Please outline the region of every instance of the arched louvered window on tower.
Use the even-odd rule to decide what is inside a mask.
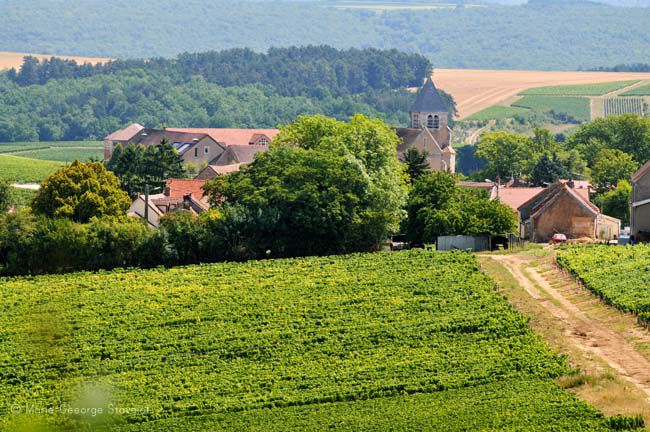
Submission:
[[[429,115],[427,119],[427,127],[429,128],[433,128],[434,126],[434,117],[431,115]]]
[[[438,115],[435,115],[433,119],[433,128],[435,129],[439,129],[440,127],[440,119]]]

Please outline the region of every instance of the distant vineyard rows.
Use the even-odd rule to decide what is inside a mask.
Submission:
[[[645,113],[645,103],[642,98],[632,97],[626,97],[624,98],[616,97],[606,98],[604,104],[604,112],[605,116],[609,116],[627,114],[629,113],[636,114],[643,116]]]

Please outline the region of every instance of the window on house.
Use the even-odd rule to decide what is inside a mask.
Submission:
[[[417,114],[413,114],[413,118],[412,120],[413,122],[412,127],[414,128],[418,128],[419,126],[419,115]]]
[[[438,115],[435,115],[433,119],[433,128],[435,129],[439,129],[440,127],[440,119]]]
[[[194,149],[194,156],[197,157],[198,157],[198,147]]]
[[[261,145],[267,145],[268,143],[268,142],[267,138],[263,137],[259,139],[258,144]]]
[[[434,117],[431,115],[429,115],[427,119],[427,127],[429,128],[433,128],[434,126]]]
[[[204,149],[205,154],[209,154],[209,147],[206,146]]]

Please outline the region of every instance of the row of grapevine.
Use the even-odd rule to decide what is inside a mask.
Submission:
[[[559,265],[570,272],[586,285],[589,289],[606,302],[624,311],[636,314],[641,322],[650,327],[650,245],[639,245],[632,247],[612,247],[597,245],[592,246],[572,246],[558,251],[557,261]]]
[[[480,270],[474,256],[461,252],[410,251],[401,253],[386,253],[201,265],[168,269],[134,270],[0,279],[0,430],[26,430],[25,422],[33,429],[100,430],[100,424],[112,431],[297,430],[471,430],[606,431],[610,421],[599,412],[559,388],[552,379],[570,371],[563,358],[550,350]],[[61,405],[76,408],[102,407],[107,416],[98,418],[58,412]],[[56,410],[50,414],[29,413],[27,407]],[[111,416],[110,406],[125,408]]]
[[[605,98],[604,103],[604,113],[606,117],[610,116],[626,114],[630,113],[637,114],[641,116],[645,115],[645,103],[643,98],[633,97],[614,97],[610,98]]]

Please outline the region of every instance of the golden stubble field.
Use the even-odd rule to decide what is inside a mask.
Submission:
[[[489,70],[434,69],[433,80],[439,88],[453,95],[456,101],[460,120],[493,105],[503,103],[514,97],[519,93],[529,88],[560,85],[585,84],[632,80],[650,80],[650,73],[579,72],[539,71]]]
[[[52,57],[57,57],[74,60],[78,63],[82,64],[87,62],[93,64],[105,62],[110,59],[104,58],[83,57],[54,55],[48,55],[34,54],[10,52],[0,52],[0,70],[14,68],[19,69],[21,66],[23,61],[23,57],[30,55],[39,58],[39,60],[44,59],[48,59]]]

